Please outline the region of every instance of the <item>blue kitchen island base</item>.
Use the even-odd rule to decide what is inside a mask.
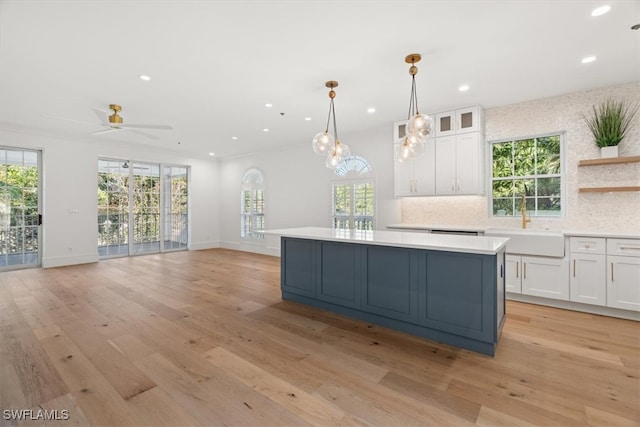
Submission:
[[[494,356],[504,319],[505,311],[504,276],[504,247],[493,253],[471,253],[378,245],[361,242],[356,243],[281,237],[281,286],[283,299],[305,304],[425,338],[488,355]]]

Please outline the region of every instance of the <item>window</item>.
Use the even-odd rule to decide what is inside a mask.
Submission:
[[[264,238],[263,232],[265,228],[264,207],[264,180],[261,172],[256,169],[250,169],[245,174],[242,181],[241,202],[241,237],[246,238],[260,239]]]
[[[558,133],[531,138],[496,142],[492,143],[492,214],[499,216],[519,216],[521,208],[521,197],[525,195],[526,211],[535,216],[560,216],[562,212],[562,168],[563,136]]]
[[[334,171],[341,179],[332,184],[332,228],[339,229],[373,230],[374,226],[375,197],[373,175],[372,168],[366,160],[358,156],[350,156]]]

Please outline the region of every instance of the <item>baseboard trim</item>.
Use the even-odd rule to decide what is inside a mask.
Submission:
[[[98,262],[98,257],[97,253],[95,254],[87,254],[79,256],[60,257],[46,258],[42,258],[42,268],[51,268],[74,265],[90,263]]]
[[[640,312],[585,304],[568,301],[550,299],[546,298],[506,292],[506,299],[521,302],[529,303],[557,308],[570,310],[625,319],[630,320],[640,321]]]
[[[218,241],[207,241],[209,242],[205,242],[191,243],[189,246],[189,250],[199,250],[210,249],[219,248],[220,246],[220,242]]]

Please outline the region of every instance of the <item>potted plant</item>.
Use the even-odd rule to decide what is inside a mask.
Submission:
[[[638,105],[631,106],[622,101],[617,101],[609,98],[597,107],[593,106],[593,114],[589,116],[582,114],[582,115],[594,137],[594,142],[601,149],[601,158],[614,157],[618,157],[618,145],[624,138],[631,125],[632,121],[638,110]]]

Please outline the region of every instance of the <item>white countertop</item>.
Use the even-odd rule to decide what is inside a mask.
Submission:
[[[309,227],[265,230],[264,234],[305,239],[354,243],[432,250],[494,255],[504,248],[509,239],[502,237],[471,236],[430,234],[415,232],[407,232],[376,230],[370,231],[346,230],[336,230],[329,228]]]
[[[461,231],[480,232],[484,233],[488,230],[505,230],[508,228],[495,226],[481,226],[459,225],[416,224],[402,223],[386,225],[388,229],[409,230],[440,230]],[[623,238],[640,239],[640,233],[628,232],[610,232],[596,231],[574,230],[552,230],[528,228],[526,230],[532,232],[556,232],[569,237],[575,236],[611,238]],[[522,230],[519,228],[511,228],[515,231]]]

